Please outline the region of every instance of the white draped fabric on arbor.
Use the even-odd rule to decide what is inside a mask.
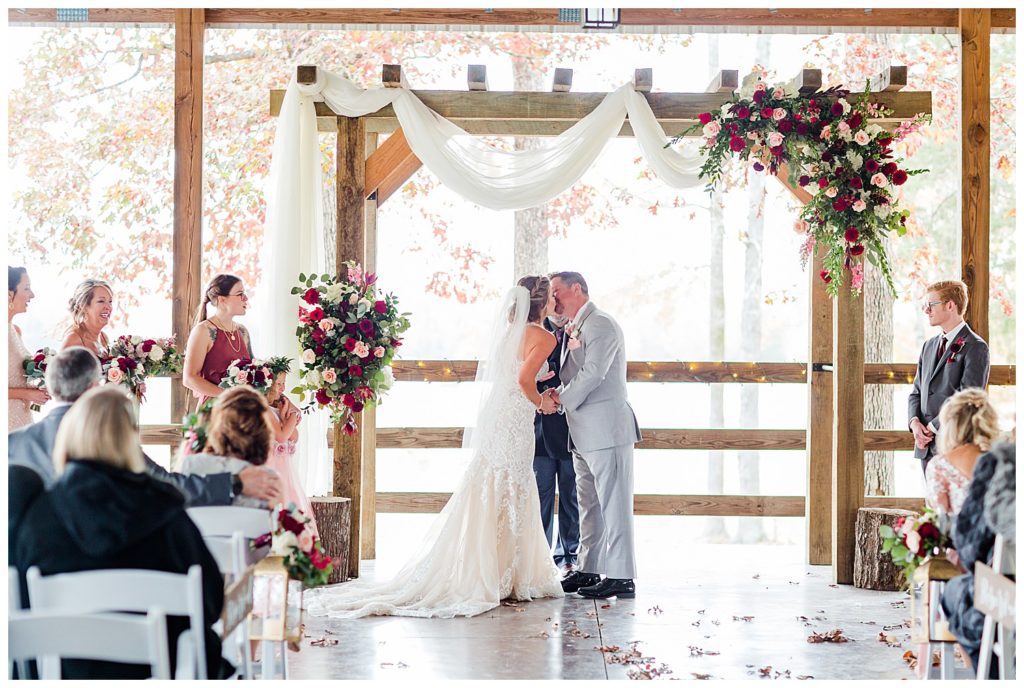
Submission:
[[[268,183],[259,307],[266,326],[259,328],[258,355],[287,355],[298,361],[298,343],[291,324],[295,322],[297,302],[290,292],[300,272],[334,273],[335,266],[327,266],[323,249],[323,224],[321,158],[314,102],[323,100],[336,114],[358,118],[391,104],[412,151],[441,182],[471,202],[493,210],[517,210],[541,205],[569,189],[599,156],[607,141],[618,133],[627,115],[636,140],[649,166],[662,181],[675,188],[699,187],[700,153],[666,147],[667,138],[645,98],[629,83],[609,93],[596,109],[560,135],[545,139],[542,148],[508,152],[491,146],[429,109],[412,91],[406,88],[362,89],[343,77],[318,68],[316,84],[298,84],[294,75],[287,88],[279,116]],[[326,413],[310,415],[302,425],[297,472],[310,495],[330,493],[330,458],[323,440],[327,429]]]

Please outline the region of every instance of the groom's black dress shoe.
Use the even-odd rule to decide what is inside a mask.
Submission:
[[[561,581],[562,590],[566,593],[574,593],[586,586],[593,586],[601,582],[599,574],[592,574],[579,571],[573,571]]]
[[[595,585],[579,588],[577,592],[581,596],[589,598],[597,598],[601,599],[613,597],[626,598],[635,598],[635,586],[632,579],[620,579],[606,578]]]

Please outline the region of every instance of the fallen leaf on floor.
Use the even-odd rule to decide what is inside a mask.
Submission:
[[[788,581],[790,585],[799,585],[800,583],[801,582],[795,581]]]
[[[611,608],[611,604],[604,604],[600,606],[603,609],[607,609]]]
[[[603,653],[615,653],[620,651],[620,646],[614,645],[603,645],[599,647],[593,648]]]
[[[393,667],[399,669],[408,668],[408,665],[400,661],[396,663],[389,662],[385,662],[380,664],[380,668],[389,668]]]
[[[551,636],[545,631],[535,636],[543,639],[547,639]]]
[[[901,600],[894,602],[890,602],[890,606],[893,608],[906,608],[906,601]]]
[[[893,630],[897,630],[907,627],[902,623],[900,624],[888,625],[884,625],[882,630],[889,631]]]
[[[696,621],[691,623],[691,625],[695,627],[699,627],[701,623],[700,619]]]
[[[705,614],[706,610],[707,609],[700,609],[702,610],[697,610],[697,612],[700,616],[701,615]]]
[[[809,627],[813,625],[808,617],[800,615],[800,616],[795,617],[800,621],[804,624],[804,625]]]
[[[666,674],[672,674],[672,670],[666,665],[662,663],[656,666],[650,665],[645,665],[644,668],[636,667],[631,667],[627,672],[627,676],[632,680],[652,680]]]
[[[584,614],[588,618],[595,618],[597,614],[597,613],[593,611],[589,611]]]
[[[906,662],[911,669],[915,669],[918,663],[917,657],[913,651],[908,650],[903,653],[902,658],[904,662]]]
[[[760,578],[760,574],[756,574],[752,576],[753,581],[754,580],[759,580]]]
[[[840,586],[837,584],[829,584],[828,587],[833,588],[837,588]]]
[[[798,680],[803,680],[814,679],[813,675],[800,675],[795,678]]]
[[[807,641],[809,643],[822,643],[826,642],[835,643],[844,643],[849,641],[850,639],[843,635],[842,629],[836,629],[823,633],[819,633],[813,632],[808,636]]]
[[[772,668],[771,665],[762,667],[758,670],[761,676],[770,676]]]
[[[319,638],[319,639],[311,641],[310,644],[311,646],[322,647],[330,647],[338,644],[340,640],[336,639],[331,639],[324,637]]]
[[[691,656],[700,656],[704,655],[709,656],[716,656],[721,654],[717,651],[706,651],[699,647],[695,646],[689,646]]]
[[[700,680],[708,680],[712,678],[712,675],[708,674],[691,672],[691,674],[695,679]]]
[[[876,622],[874,621],[861,621],[858,623],[869,625],[876,625]]]
[[[657,605],[647,610],[648,614],[652,615],[657,616],[663,613],[663,610]]]
[[[887,634],[884,632],[880,632],[878,636],[878,641],[886,644],[891,647],[901,647],[901,642],[896,636],[891,634]]]
[[[739,616],[734,615],[733,618],[734,621],[738,621],[751,622],[755,617],[751,615]]]
[[[711,621],[712,624],[716,626],[719,626],[721,622],[717,619],[715,619]]]

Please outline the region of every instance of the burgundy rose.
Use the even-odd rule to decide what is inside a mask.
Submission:
[[[752,98],[753,101],[758,104],[762,103],[766,96],[766,91],[755,91]]]
[[[42,363],[45,359],[45,354],[41,353],[40,353],[35,356],[33,360],[37,363]]]
[[[808,125],[803,122],[799,122],[796,126],[796,133],[800,135],[805,135],[808,133],[809,129]]]
[[[828,272],[829,271],[824,270],[820,272],[820,278],[826,283],[828,283],[832,281],[832,279]]]
[[[825,152],[822,156],[822,161],[825,162],[832,162],[834,158],[834,155],[830,152]]]
[[[371,337],[374,335],[375,329],[373,322],[367,319],[364,319],[359,322],[359,329],[365,336]]]
[[[860,244],[855,244],[849,247],[849,253],[854,256],[858,256],[864,253],[865,247]]]
[[[342,398],[342,403],[347,407],[352,407],[356,403],[355,399],[352,394],[345,394]]]
[[[385,301],[381,300],[377,300],[374,305],[374,309],[377,313],[381,314],[385,314],[387,311],[387,305]]]
[[[361,402],[356,401],[352,405],[352,411],[356,413],[360,412],[364,409],[364,404]]]
[[[892,138],[887,136],[885,137],[878,137],[877,142],[881,147],[886,148],[892,143]]]
[[[323,341],[326,337],[326,333],[319,328],[314,328],[311,334],[311,338],[316,342],[319,343]]]
[[[390,342],[392,347],[395,348],[402,346],[402,344],[401,340],[393,339]]]
[[[307,303],[313,305],[319,302],[320,298],[318,290],[314,288],[310,288],[304,293],[303,298]]]
[[[356,323],[348,323],[345,327],[345,332],[350,335],[354,335],[358,332],[358,327]]]
[[[847,123],[852,130],[859,126],[862,122],[862,117],[860,113],[855,113],[848,119]]]
[[[806,186],[810,183],[810,179],[808,175],[803,175],[798,178],[798,183],[801,187]]]
[[[759,172],[764,170],[764,166],[759,162],[755,162],[753,165],[753,169]]]
[[[314,350],[315,354],[319,356],[325,354],[326,350],[324,346],[320,344],[318,344],[314,346]]]
[[[741,119],[746,119],[750,116],[750,112],[749,108],[741,106],[736,112],[736,116]]]
[[[791,121],[787,119],[783,119],[778,124],[778,130],[782,133],[788,133],[792,130],[793,126]]]
[[[867,159],[864,164],[865,169],[869,174],[873,174],[878,171],[879,165],[877,161],[873,159]]]
[[[700,113],[699,116],[699,120],[702,125],[705,125],[711,122],[713,116],[709,113]]]
[[[818,180],[818,185],[820,189],[822,189],[827,188],[829,184],[828,180],[826,178],[822,178]]]
[[[918,532],[923,540],[927,538],[937,541],[941,540],[941,534],[937,527],[933,524],[927,522],[920,525]]]
[[[860,189],[864,186],[862,180],[858,177],[853,177],[850,181],[850,186],[855,189]]]
[[[897,169],[893,174],[891,179],[894,185],[902,185],[907,181],[908,177],[907,173],[903,170]]]
[[[836,212],[842,212],[846,210],[849,204],[845,197],[837,197],[832,203],[833,210]]]
[[[844,233],[844,237],[847,242],[854,243],[858,240],[860,235],[859,231],[856,227],[852,226],[848,226]]]
[[[893,162],[889,162],[882,166],[881,170],[885,176],[890,177],[896,172],[898,168],[897,164]]]
[[[831,115],[837,117],[841,116],[843,113],[843,107],[838,101],[833,103],[830,110]]]
[[[258,370],[253,373],[253,384],[259,386],[257,385],[262,385],[266,378],[262,371]]]
[[[781,157],[784,153],[784,147],[780,145],[781,146],[770,147],[770,151],[773,155],[777,157]]]
[[[349,376],[356,378],[361,378],[363,374],[363,370],[361,366],[357,365],[351,365],[348,369]]]
[[[155,344],[155,341],[151,339],[144,340],[141,345],[141,348],[144,353],[149,353],[152,349]]]
[[[735,134],[739,129],[739,125],[734,122],[729,122],[726,127],[731,134]]]
[[[331,403],[331,398],[325,389],[321,388],[316,391],[315,398],[318,403],[322,405],[327,405]]]
[[[325,315],[323,309],[318,306],[311,311],[309,313],[308,317],[311,322],[317,322],[323,319],[324,315]]]
[[[743,139],[737,136],[733,136],[730,140],[730,149],[734,152],[740,152],[745,149],[746,145]]]
[[[284,530],[291,532],[296,535],[303,533],[304,525],[285,511],[281,511],[280,514],[279,523]]]
[[[344,346],[346,351],[350,352],[354,351],[356,344],[356,340],[350,337],[345,341]]]
[[[134,370],[138,367],[138,363],[133,359],[125,357],[118,358],[120,364],[123,369]]]
[[[774,113],[774,109],[770,107],[766,107],[761,110],[761,118],[767,120],[772,119]]]

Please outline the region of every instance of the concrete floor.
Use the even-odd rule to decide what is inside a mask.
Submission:
[[[643,678],[642,671],[659,678],[761,679],[784,678],[900,680],[914,678],[901,656],[911,646],[907,625],[911,614],[906,594],[865,591],[848,586],[831,587],[831,569],[804,565],[802,547],[793,545],[680,545],[673,556],[665,552],[663,534],[654,540],[637,519],[639,577],[635,600],[588,601],[577,596],[519,604],[508,603],[476,618],[447,620],[380,617],[352,620],[335,620],[308,617],[301,652],[288,654],[291,679],[610,679]],[[378,525],[379,560],[363,562],[363,578],[382,579],[401,566],[404,547],[396,546],[412,533],[396,523],[394,530]],[[807,643],[811,632],[825,633],[840,628],[849,643]],[[892,647],[877,638],[886,626],[902,646]],[[634,647],[641,654],[630,662],[629,652]],[[602,652],[601,647],[618,646],[618,651]]]

